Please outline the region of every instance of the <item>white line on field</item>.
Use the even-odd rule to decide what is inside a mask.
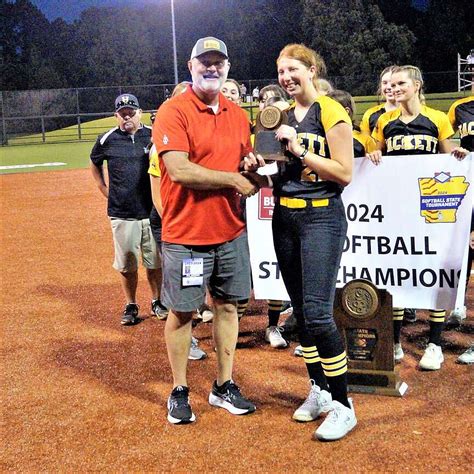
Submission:
[[[26,168],[43,167],[58,166],[62,166],[66,165],[66,163],[60,162],[53,162],[49,163],[28,164],[11,165],[5,166],[0,166],[0,170],[19,169]]]

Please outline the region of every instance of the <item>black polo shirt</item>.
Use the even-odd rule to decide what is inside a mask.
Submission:
[[[148,174],[149,162],[149,145],[151,141],[151,128],[143,125],[133,136],[116,127],[99,136],[91,152],[90,159],[96,166],[101,167],[106,160],[109,180],[108,216],[120,218],[143,219],[149,217],[152,206],[150,179]]]

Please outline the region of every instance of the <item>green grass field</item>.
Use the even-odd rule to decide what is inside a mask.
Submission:
[[[36,134],[10,140],[8,146],[0,147],[0,174],[4,174],[26,172],[84,168],[89,166],[89,155],[94,142],[97,136],[115,126],[116,122],[114,117],[108,117],[83,124],[81,128],[82,136],[80,141],[77,125],[45,133],[45,144],[41,134]],[[456,99],[466,96],[465,92],[430,94],[426,96],[427,105],[436,109],[447,112],[450,106]],[[372,96],[355,97],[357,111],[356,120],[360,120],[365,110],[377,103],[377,98]],[[149,114],[143,114],[143,121],[146,125],[150,123]],[[253,116],[255,116],[258,108],[253,106]],[[248,108],[246,112],[250,115]]]
[[[23,145],[4,147],[0,147],[0,174],[7,174],[14,173],[58,170],[84,168],[89,166],[89,157],[93,142],[75,142],[73,143],[54,143]],[[20,168],[12,166],[25,166]]]

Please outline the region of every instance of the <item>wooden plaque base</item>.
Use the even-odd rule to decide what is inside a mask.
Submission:
[[[407,384],[401,381],[399,377],[398,367],[395,367],[393,349],[394,345],[393,338],[392,296],[385,290],[379,290],[368,280],[353,280],[340,289],[336,289],[334,308],[334,315],[336,323],[345,340],[348,359],[348,378],[349,390],[353,392],[377,394],[395,396],[403,396],[408,388]]]

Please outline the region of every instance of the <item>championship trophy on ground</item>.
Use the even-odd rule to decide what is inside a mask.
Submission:
[[[358,279],[348,283],[342,288],[336,289],[334,312],[336,323],[344,337],[346,343],[348,360],[348,377],[349,391],[363,393],[369,393],[382,395],[403,396],[408,388],[407,384],[400,380],[398,367],[394,364],[393,342],[392,297],[388,291],[379,289],[368,280]]]

